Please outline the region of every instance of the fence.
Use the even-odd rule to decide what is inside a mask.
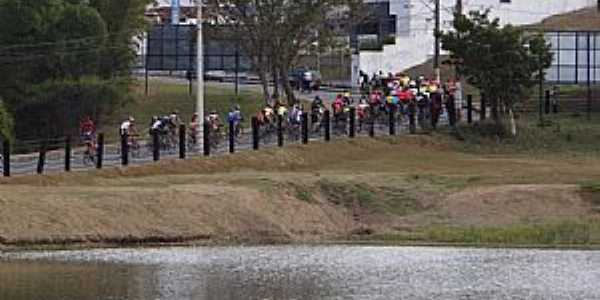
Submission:
[[[200,136],[181,125],[176,134],[160,134],[156,132],[145,137],[123,135],[119,143],[105,143],[104,134],[98,134],[94,146],[76,145],[71,137],[37,142],[37,153],[18,155],[12,155],[19,146],[31,147],[31,142],[21,142],[11,145],[7,140],[2,143],[2,161],[0,171],[5,176],[63,171],[73,171],[99,169],[110,167],[146,164],[166,159],[183,159],[196,156],[213,156],[265,148],[280,147],[290,144],[306,144],[319,140],[332,141],[363,136],[393,136],[401,134],[415,134],[421,131],[428,131],[440,124],[454,126],[459,120],[455,117],[459,114],[453,101],[449,101],[439,119],[431,116],[429,106],[421,106],[414,103],[389,107],[370,114],[363,114],[359,107],[350,107],[341,112],[333,113],[327,110],[316,114],[303,113],[300,122],[290,122],[285,118],[279,116],[269,122],[260,122],[256,117],[252,118],[251,126],[248,130],[231,123],[219,128],[212,128],[205,122]],[[467,109],[465,122],[472,123],[476,119],[482,120],[486,118],[485,98],[480,98],[479,110],[473,102],[473,97],[468,95],[465,107],[459,107],[458,110]],[[195,137],[202,136],[202,143]]]

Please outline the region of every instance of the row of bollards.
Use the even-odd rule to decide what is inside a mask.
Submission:
[[[121,165],[128,166],[130,162],[131,147],[141,147],[137,145],[132,145],[129,136],[125,134],[121,136],[120,146]],[[319,123],[319,130],[323,135],[324,141],[331,141],[331,126],[332,116],[330,111],[326,109]],[[3,176],[7,177],[11,176],[10,153],[10,141],[4,140],[2,146],[2,164]],[[104,149],[104,134],[97,134],[97,145],[94,157],[94,162],[97,169],[103,169]],[[346,118],[347,124],[347,135],[351,138],[355,138],[357,134],[357,119],[356,108],[351,107]],[[251,121],[251,135],[252,149],[256,150],[260,148],[261,137],[259,121],[254,116]],[[213,144],[210,125],[204,122],[203,127],[203,155],[210,156]],[[179,159],[185,159],[188,151],[187,146],[188,144],[185,125],[181,125],[179,129],[178,143],[179,147]],[[161,157],[161,140],[159,132],[153,132],[151,136],[152,156],[152,161],[159,161]],[[416,103],[412,102],[408,106],[408,129],[410,134],[416,134],[416,123],[417,108]],[[301,144],[309,144],[309,114],[302,114],[300,128]],[[64,170],[68,172],[72,169],[71,163],[72,159],[72,138],[68,136],[65,140],[65,155]],[[284,146],[284,120],[282,116],[277,116],[276,123],[277,144],[280,148]],[[236,130],[234,122],[230,122],[228,131],[229,153],[236,153]],[[37,173],[42,174],[45,166],[47,147],[46,143],[40,144],[37,168]],[[397,135],[397,109],[393,108],[387,121],[389,130],[389,136]],[[447,104],[450,127],[454,127],[457,121],[454,102],[451,97]],[[473,103],[473,96],[468,94],[466,103],[467,115],[467,122],[470,124],[474,122],[473,112],[475,111]],[[479,119],[483,121],[486,117],[486,100],[485,95],[481,95],[481,100],[479,112]],[[360,126],[367,125],[368,134],[371,138],[375,136],[375,122],[371,120]],[[556,103],[551,105],[549,90],[546,94],[546,113],[548,113],[551,106],[556,114],[558,110]]]

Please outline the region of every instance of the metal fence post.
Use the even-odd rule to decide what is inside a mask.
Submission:
[[[304,112],[303,112],[301,116],[302,125],[301,129],[302,137],[302,143],[304,144],[308,144],[308,114]]]
[[[351,138],[355,138],[356,134],[356,109],[355,107],[351,107],[349,110],[349,137]]]
[[[283,123],[283,117],[282,115],[278,115],[277,124],[278,143],[279,148],[284,146]]]
[[[179,128],[179,158],[181,159],[185,159],[187,150],[186,147],[187,143],[186,142],[186,125],[182,124],[181,124]]]
[[[208,122],[204,122],[203,125],[203,152],[204,156],[210,156],[211,149],[210,132],[210,125]]]
[[[409,133],[412,134],[416,134],[416,121],[415,117],[416,111],[416,105],[415,101],[411,101],[408,108],[409,110]]]
[[[330,127],[331,117],[330,112],[329,110],[325,110],[324,114],[324,118],[325,136],[325,141],[329,142],[331,139],[331,125]]]
[[[452,95],[448,96],[447,107],[448,118],[449,124],[451,128],[454,128],[456,124],[456,116],[455,101],[455,97]]]
[[[64,168],[66,172],[70,172],[71,170],[71,136],[67,136],[65,140],[65,155]]]
[[[550,114],[551,107],[550,94],[550,90],[546,90],[545,93],[545,112],[546,114]]]
[[[228,134],[229,138],[229,153],[233,154],[234,152],[235,154],[235,122],[234,120],[230,120],[229,125],[229,130]]]
[[[473,109],[473,97],[470,93],[468,96],[467,94],[467,118],[468,124],[472,124],[473,120],[473,113],[472,115]]]
[[[39,157],[37,167],[37,173],[39,174],[43,174],[45,164],[46,154],[46,142],[43,142],[40,148],[39,153]]]
[[[6,139],[3,143],[3,176],[6,177],[10,177],[10,142]]]
[[[394,136],[396,135],[395,116],[395,106],[391,106],[389,113],[389,121],[388,119],[389,127],[389,134],[390,136]]]
[[[258,121],[257,117],[252,117],[252,136],[253,148],[254,150],[258,150],[259,148],[259,130]]]
[[[153,157],[153,161],[155,161],[155,162],[160,160],[160,139],[158,130],[153,130],[152,133],[152,143]]]
[[[96,164],[96,168],[98,169],[102,169],[103,164],[104,148],[104,134],[100,133],[98,136],[97,146],[96,155],[97,153]]]
[[[368,124],[369,126],[369,137],[371,137],[371,138],[375,136],[375,126],[376,120],[373,118],[372,117]]]
[[[121,135],[121,162],[123,166],[127,166],[129,163],[129,142],[128,144],[129,137],[127,133]]]

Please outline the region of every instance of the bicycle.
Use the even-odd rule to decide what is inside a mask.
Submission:
[[[84,139],[84,143],[85,149],[83,153],[82,154],[82,163],[86,166],[94,165],[96,162],[96,147],[95,143],[92,139],[87,136]]]

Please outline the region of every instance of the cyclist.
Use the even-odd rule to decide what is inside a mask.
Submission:
[[[80,133],[81,139],[84,144],[86,149],[84,154],[90,157],[94,157],[96,148],[95,139],[96,127],[94,123],[89,116],[86,116],[80,124]]]
[[[212,110],[207,117],[206,121],[207,121],[210,126],[210,127],[212,130],[216,130],[220,128],[222,126],[220,118],[216,110]]]
[[[334,114],[338,114],[342,112],[344,107],[344,104],[343,97],[341,94],[337,96],[333,104],[332,103],[332,108],[334,112]]]
[[[86,142],[94,140],[94,136],[96,131],[96,127],[94,123],[89,116],[86,116],[84,120],[80,123],[80,133],[82,141]]]
[[[123,122],[122,123],[120,127],[120,134],[122,138],[124,137],[128,137],[127,141],[130,148],[131,149],[138,149],[139,147],[135,138],[137,135],[137,131],[135,127],[135,119],[131,116]]]
[[[324,111],[324,107],[323,102],[319,96],[316,96],[314,100],[311,105],[311,110],[312,114],[311,121],[313,123],[318,123]]]
[[[271,105],[267,104],[263,110],[264,120],[265,124],[272,124],[275,112]]]
[[[189,126],[189,134],[192,145],[196,145],[197,143],[197,139],[199,131],[200,125],[199,121],[199,117],[197,113],[194,113],[191,119]]]
[[[134,133],[135,129],[134,130],[135,123],[135,119],[131,116],[121,123],[120,130],[120,135],[123,136],[127,135],[131,136]]]
[[[243,120],[243,118],[240,107],[239,105],[235,105],[230,111],[228,115],[228,120],[230,124],[233,123],[234,129],[234,136],[238,136],[241,130],[241,123]]]

